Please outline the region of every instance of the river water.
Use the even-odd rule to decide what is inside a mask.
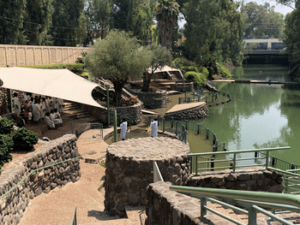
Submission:
[[[225,142],[226,146],[228,150],[235,150],[265,148],[284,146],[291,146],[291,150],[271,152],[271,155],[288,162],[300,165],[300,88],[295,86],[259,84],[223,83],[219,83],[214,85],[222,92],[231,94],[232,101],[223,105],[213,106],[209,108],[209,118],[191,121],[190,120],[189,124],[199,123],[207,127],[214,132],[217,136],[219,143]],[[284,81],[290,81],[288,74],[288,68],[276,65],[252,65],[254,64],[235,68],[232,72],[235,79],[248,79],[263,80]],[[188,140],[192,152],[212,152],[212,143],[197,135],[191,128],[188,132]],[[150,134],[144,131],[149,125],[149,116],[143,114],[143,123],[131,127],[131,133],[127,134],[126,138],[132,138],[150,136]],[[185,94],[169,96],[172,102],[168,104],[166,108],[158,109],[154,110],[163,117],[164,113],[173,106],[178,103],[178,98]],[[253,155],[244,154],[242,158],[249,157],[253,157]],[[244,161],[245,165],[249,165],[254,163]],[[107,142],[112,144],[112,137]],[[223,96],[218,101],[225,100]]]

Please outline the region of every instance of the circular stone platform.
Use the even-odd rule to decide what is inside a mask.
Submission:
[[[125,205],[147,205],[146,190],[149,183],[153,183],[153,161],[156,161],[161,172],[163,179],[177,185],[185,185],[188,177],[190,173],[189,168],[189,161],[187,155],[190,151],[189,146],[179,141],[179,140],[166,137],[144,138],[131,139],[124,141],[120,141],[107,147],[106,162],[105,191],[105,208],[111,216],[117,215],[121,217],[126,217]]]

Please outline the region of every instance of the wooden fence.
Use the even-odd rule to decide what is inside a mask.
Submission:
[[[11,67],[14,66],[20,66],[43,65],[53,64],[68,63],[74,63],[78,57],[81,57],[81,52],[87,52],[91,51],[91,48],[81,47],[71,47],[49,46],[43,46],[21,45],[0,45],[0,67],[4,67],[8,65]]]

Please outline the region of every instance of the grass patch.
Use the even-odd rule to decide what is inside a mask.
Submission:
[[[103,167],[104,168],[106,168],[105,163],[100,163],[99,165]]]

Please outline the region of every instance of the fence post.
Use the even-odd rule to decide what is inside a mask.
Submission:
[[[268,169],[269,163],[269,151],[267,151],[266,154],[266,169]]]
[[[272,157],[272,161],[271,164],[273,168],[275,164],[275,159],[276,158]]]
[[[108,126],[110,126],[110,119],[109,104],[109,87],[107,84],[106,88],[107,92],[107,103],[108,117]]]
[[[232,167],[233,171],[234,172],[235,172],[236,166],[236,153],[234,153],[233,164],[233,169]]]
[[[209,130],[210,129],[206,128],[207,130],[206,139],[209,139]]]
[[[212,158],[211,161],[211,171],[214,171],[214,158]]]
[[[113,111],[113,115],[114,129],[114,141],[117,142],[118,141],[117,132],[117,111],[115,110]]]
[[[161,118],[163,119],[163,132],[165,132],[165,118]]]
[[[190,172],[192,175],[193,171],[193,157],[191,156],[189,156],[190,168]]]
[[[223,151],[226,151],[226,147],[224,142],[223,145]]]
[[[173,124],[174,120],[173,122],[174,118],[172,116],[171,118],[171,128],[173,128]]]
[[[176,129],[175,133],[176,132],[175,134],[178,135],[178,121],[175,121]]]
[[[182,141],[182,134],[180,134],[179,137],[179,141]]]
[[[188,130],[188,120],[186,120],[186,130]]]
[[[200,124],[197,124],[198,127],[197,134],[200,134]]]
[[[185,145],[187,142],[187,131],[185,131],[184,139]]]
[[[198,159],[197,161],[198,156],[196,156],[195,159],[196,162],[195,163],[196,175],[198,174]]]
[[[206,216],[207,211],[204,206],[206,206],[206,201],[207,203],[206,198],[201,198],[201,218],[204,218],[205,214]]]
[[[251,206],[248,210],[248,225],[256,225],[257,223],[257,215],[256,210],[252,207]]]

